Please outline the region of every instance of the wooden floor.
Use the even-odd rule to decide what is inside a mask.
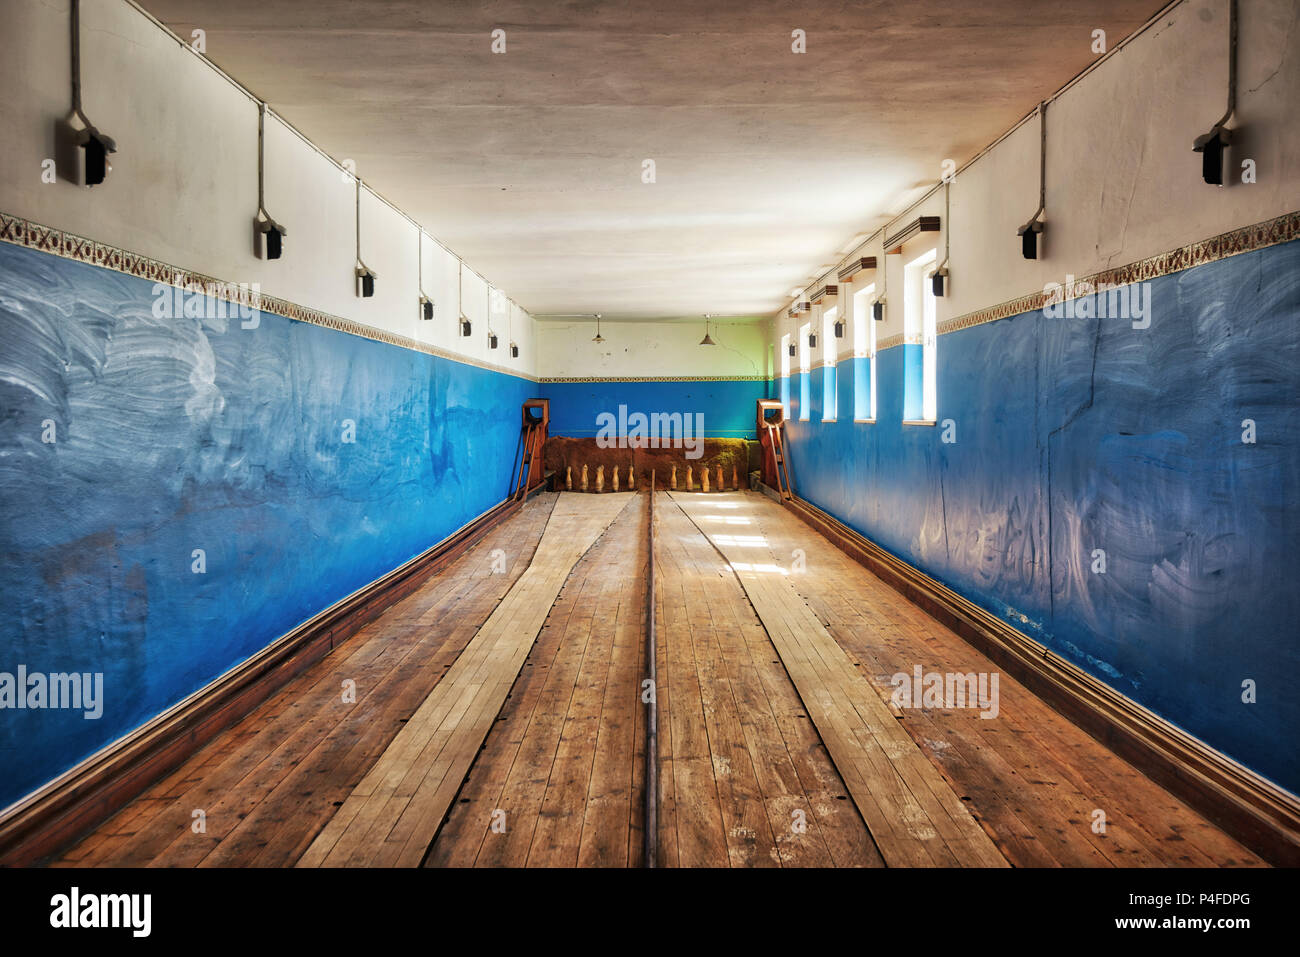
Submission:
[[[532,562],[416,712],[298,862],[298,866],[419,866],[500,710],[573,567],[635,496],[632,492],[589,497],[564,493],[556,503]]]
[[[883,866],[883,860],[784,667],[734,574],[684,513],[661,494],[657,507],[656,572],[658,583],[659,704],[661,801],[658,861],[663,866]]]
[[[621,512],[605,534],[577,564],[559,596],[426,860],[426,866],[641,866],[643,836],[644,708],[639,699],[645,659],[644,631],[647,509],[641,500]],[[591,497],[573,496],[580,504]]]
[[[803,600],[762,533],[758,517],[762,510],[759,497],[735,493],[709,496],[673,493],[671,498],[730,565],[780,657],[888,866],[1007,866],[1004,859],[939,772],[918,749],[868,678],[864,677]]]
[[[642,863],[644,634],[645,498],[546,494],[536,498],[472,550],[369,625],[54,861],[55,865],[284,866],[299,863],[420,863],[430,866],[638,866]],[[884,705],[895,671],[990,672],[992,664],[779,506],[752,492],[681,496],[705,528],[710,514],[744,531],[743,550],[788,573],[795,548],[805,552],[806,571],[780,575],[785,591],[761,591],[757,604],[719,549],[742,538],[709,537],[666,495],[659,495],[656,548],[660,751],[659,866],[881,866],[909,853],[894,821],[865,825],[854,789],[869,786],[870,762],[847,749],[847,736],[817,700],[791,643],[817,631],[823,662],[839,653],[854,679],[835,671],[875,722],[889,713],[890,758],[902,760],[933,797],[929,812],[957,802],[999,859],[1016,866],[1253,865],[1252,854],[1002,674],[998,718],[984,720],[975,709],[907,709],[900,721]],[[361,814],[339,816],[348,804],[402,829],[386,849],[373,830],[332,861],[329,855]],[[478,700],[483,720],[448,729],[446,700],[471,701],[489,683],[495,690]],[[396,787],[382,803],[369,800],[386,781],[426,780],[453,734],[461,734],[430,788]],[[567,542],[566,558],[537,553],[544,529]],[[356,703],[342,702],[341,684],[356,681]],[[495,549],[508,556],[505,574],[492,574]],[[1093,829],[1097,810],[1107,815],[1104,834]],[[777,619],[803,624],[783,634]],[[535,620],[518,631],[500,625]]]
[[[999,716],[986,720],[976,709],[909,709],[900,724],[942,773],[1013,866],[1265,866],[1254,854],[1041,701],[1006,674],[999,675]],[[788,569],[795,549],[804,550],[805,571],[789,576],[797,591],[860,670],[888,694],[891,676],[921,664],[925,672],[996,672],[998,667],[959,637],[916,607],[785,509],[756,492],[734,496],[755,520],[755,531]],[[1105,812],[1105,833],[1094,832],[1095,811]]]

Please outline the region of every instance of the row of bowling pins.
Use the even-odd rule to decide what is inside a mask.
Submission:
[[[593,491],[600,492],[605,491],[605,468],[602,464],[596,468],[594,486],[590,485],[588,465],[584,464],[581,468],[578,490],[585,492]],[[711,470],[706,467],[700,467],[700,491],[710,492]],[[696,491],[695,473],[693,465],[686,465],[685,490]],[[575,490],[573,466],[566,466],[565,488],[570,491]],[[716,468],[716,491],[725,491],[723,467],[719,464]],[[612,480],[612,492],[620,491],[620,468],[614,466],[611,470]],[[635,469],[630,465],[627,470],[626,490],[635,490]],[[677,465],[672,464],[669,489],[678,490]],[[737,469],[733,466],[731,480],[732,489],[740,489]]]

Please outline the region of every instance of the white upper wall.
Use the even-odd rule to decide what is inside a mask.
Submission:
[[[950,188],[951,259],[947,294],[937,302],[939,323],[1042,290],[1045,285],[1131,263],[1300,208],[1300,126],[1293,118],[1300,98],[1300,59],[1289,46],[1300,28],[1300,6],[1293,0],[1239,0],[1238,74],[1234,140],[1225,157],[1225,188],[1205,185],[1192,143],[1224,115],[1227,97],[1228,0],[1199,0],[1178,5],[1047,105],[1046,224],[1037,261],[1022,259],[1017,231],[1038,207],[1039,124],[1033,116],[957,175]],[[879,340],[903,334],[902,285],[904,263],[937,241],[941,261],[943,234],[922,234],[898,256],[888,256],[886,320],[876,325]],[[942,188],[892,222],[890,233],[920,215],[946,216]],[[788,319],[784,309],[771,320],[775,342],[809,318]],[[879,278],[865,271],[850,285],[841,284],[840,307],[853,290]],[[883,257],[881,236],[851,255]],[[1255,160],[1257,183],[1241,183],[1241,163]],[[840,354],[850,352],[851,339],[841,340]]]
[[[715,346],[701,346],[705,325],[703,318],[696,322],[606,322],[601,324],[602,343],[591,342],[597,328],[593,320],[544,320],[536,323],[538,363],[544,377],[586,377],[605,378],[690,376],[695,377],[768,376],[768,323],[764,321],[710,321],[709,330]]]
[[[55,121],[68,115],[71,101],[69,3],[0,0],[0,84],[7,93],[0,102],[0,169],[0,210],[228,282],[258,284],[261,292],[529,376],[537,374],[532,317],[512,302],[492,319],[500,348],[488,349],[487,282],[466,266],[463,275],[464,312],[472,319],[472,337],[457,335],[457,259],[427,236],[423,242],[424,289],[437,304],[434,322],[421,321],[418,312],[418,229],[413,223],[363,188],[361,195],[361,257],[378,276],[374,298],[355,296],[355,184],[342,170],[270,114],[267,119],[265,196],[268,213],[289,229],[283,259],[267,262],[254,257],[252,221],[257,209],[258,105],[248,96],[133,7],[120,0],[83,1],[81,15],[83,109],[92,122],[118,143],[107,182],[87,190],[62,181],[42,183],[42,161],[54,156]],[[517,360],[508,355],[511,336],[521,349]]]

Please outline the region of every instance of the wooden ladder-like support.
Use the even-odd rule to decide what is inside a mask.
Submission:
[[[541,485],[545,479],[543,472],[543,449],[548,436],[549,416],[549,401],[545,399],[529,399],[523,405],[519,452],[519,469],[514,479],[510,499],[515,501],[522,500],[530,489]]]
[[[786,462],[782,436],[782,429],[780,424],[765,423],[768,432],[769,444],[772,452],[776,468],[776,477],[778,490],[782,499],[787,501],[794,500]]]
[[[519,458],[519,470],[514,482],[510,498],[516,501],[521,500],[525,495],[530,484],[531,468],[539,457],[538,441],[541,437],[543,431],[537,424],[526,422],[521,431],[520,447],[522,453]]]

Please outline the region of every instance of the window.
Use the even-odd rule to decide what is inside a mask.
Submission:
[[[785,419],[790,419],[790,379],[791,367],[789,351],[791,337],[788,333],[781,338],[780,353],[780,397],[783,407],[783,415]]]
[[[859,421],[874,421],[876,417],[876,325],[872,319],[871,310],[876,292],[874,282],[854,294],[854,357],[853,361],[854,375],[854,420]]]
[[[836,337],[834,328],[838,315],[838,309],[834,306],[823,314],[823,406],[822,421],[835,421],[837,417],[837,353],[839,341]]]
[[[935,269],[937,250],[933,248],[904,266],[904,422],[933,424],[937,416],[936,305],[929,279]]]
[[[811,322],[804,324],[799,331],[800,387],[800,399],[799,420],[808,421],[810,417],[810,372],[811,348],[808,341],[811,333]]]

